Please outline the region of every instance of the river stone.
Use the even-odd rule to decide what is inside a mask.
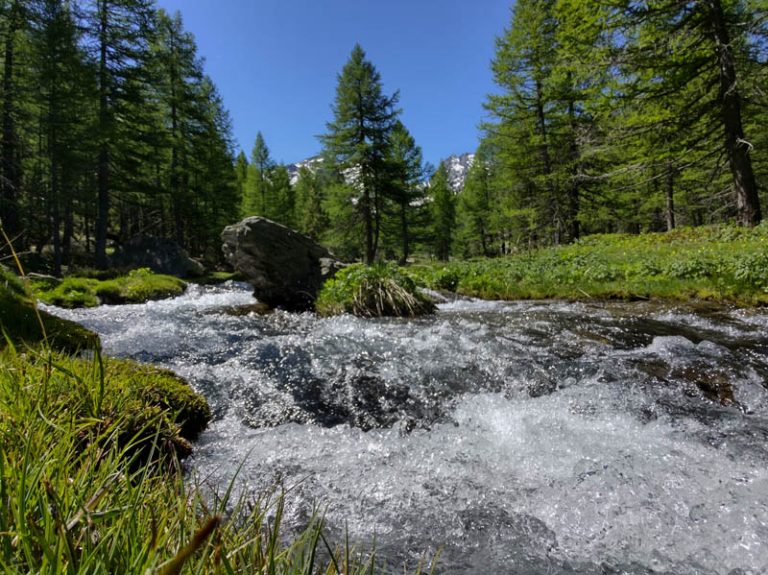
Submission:
[[[245,219],[224,229],[221,236],[224,254],[227,260],[254,288],[254,297],[273,308],[279,307],[291,311],[303,311],[312,310],[318,293],[325,280],[331,277],[343,266],[333,258],[329,251],[309,238],[287,227],[262,217],[254,216]]]

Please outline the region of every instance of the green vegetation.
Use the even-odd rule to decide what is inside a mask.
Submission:
[[[18,276],[0,266],[0,328],[2,332],[0,342],[0,349],[4,348],[8,341],[15,345],[33,345],[47,340],[53,348],[75,352],[99,347],[99,337],[76,323],[52,315],[36,309],[34,302],[27,296],[23,283]]]
[[[413,317],[434,312],[435,307],[432,301],[417,290],[415,282],[408,276],[400,272],[394,265],[378,264],[371,266],[355,264],[340,271],[323,286],[316,303],[316,310],[321,315],[327,316],[347,313],[363,317],[380,317],[384,316]]]
[[[734,226],[711,226],[695,228],[680,228],[672,232],[637,235],[618,234],[589,236],[571,245],[537,250],[512,256],[455,263],[414,266],[406,272],[428,288],[454,291],[464,295],[493,299],[527,299],[560,298],[571,299],[608,298],[632,299],[665,298],[682,300],[696,298],[736,303],[742,305],[768,305],[768,226],[763,224],[754,228],[742,228]]]
[[[33,294],[42,301],[48,304],[67,308],[92,307],[100,304],[114,304],[137,303],[181,295],[186,288],[186,283],[176,277],[153,273],[144,267],[130,272],[125,276],[104,280],[76,277],[69,277],[58,283],[53,284],[47,280],[31,280],[31,287]]]
[[[0,566],[8,573],[180,573],[183,566],[193,573],[351,573],[373,573],[372,561],[346,548],[332,549],[323,537],[321,520],[317,515],[287,544],[281,529],[282,497],[233,500],[228,490],[209,500],[180,474],[176,456],[208,420],[206,403],[171,374],[128,362],[107,360],[103,363],[69,358],[40,348],[21,353],[9,347],[0,354]]]

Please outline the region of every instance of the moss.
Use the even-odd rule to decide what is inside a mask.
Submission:
[[[130,271],[127,275],[111,279],[101,280],[89,277],[67,277],[59,284],[52,287],[43,283],[32,281],[31,288],[35,296],[47,304],[68,308],[94,307],[102,303],[111,304],[142,303],[148,301],[181,295],[186,288],[186,283],[176,277],[153,273],[146,268]]]
[[[44,342],[56,349],[74,352],[86,349],[97,349],[100,345],[98,336],[94,333],[74,322],[57,317],[37,309],[35,303],[25,297],[0,286],[0,327],[7,338],[15,345],[33,345]],[[4,338],[0,343],[0,348],[5,347],[7,342]]]
[[[193,283],[201,285],[216,285],[224,283],[231,280],[236,281],[242,280],[241,275],[236,272],[229,272],[215,271],[195,278],[191,280]]]
[[[185,380],[170,371],[149,365],[141,364],[132,361],[111,359],[107,363],[106,373],[109,380],[116,383],[111,385],[124,387],[129,394],[138,398],[148,405],[157,407],[164,411],[173,423],[179,426],[180,436],[187,440],[194,440],[204,430],[211,418],[210,408],[205,398],[194,391]]]
[[[384,316],[403,317],[414,317],[435,312],[435,304],[427,297],[418,291],[415,282],[392,265],[380,264],[368,267],[357,263],[338,272],[334,278],[326,282],[317,298],[316,309],[320,315],[328,316],[347,313],[362,317],[380,317]]]
[[[179,296],[185,291],[187,284],[180,279],[172,276],[156,274],[145,268],[141,268],[130,272],[127,276],[101,282],[95,288],[95,294],[102,303],[111,304],[142,303],[147,301]]]
[[[93,307],[99,305],[99,301],[95,293],[96,286],[99,284],[98,280],[87,278],[78,278],[70,277],[65,279],[59,284],[50,289],[46,289],[46,285],[32,282],[31,287],[34,294],[41,300],[48,304],[70,309],[74,308]]]

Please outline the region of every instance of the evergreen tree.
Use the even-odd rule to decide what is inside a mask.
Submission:
[[[327,185],[324,169],[314,172],[305,167],[299,169],[298,179],[295,186],[296,208],[296,214],[298,229],[303,233],[316,240],[320,239],[328,227],[329,223],[325,208],[325,189]]]
[[[400,246],[400,256],[399,260],[402,265],[406,263],[411,253],[413,238],[413,225],[418,222],[425,195],[423,183],[424,171],[421,148],[416,145],[415,141],[402,122],[396,120],[390,136],[388,188],[386,190],[387,199],[391,201],[393,214],[393,223],[390,227],[392,237],[396,238]]]
[[[482,255],[487,256],[491,254],[492,232],[494,214],[498,208],[492,196],[492,191],[490,163],[478,152],[469,170],[457,206],[457,220],[460,233],[460,239],[465,255]]]
[[[242,212],[242,216],[259,215],[266,217],[272,217],[272,206],[270,185],[271,173],[274,168],[274,162],[261,132],[258,132],[251,154],[251,161],[246,186],[244,191]]]
[[[431,179],[429,192],[431,200],[432,222],[432,241],[435,258],[446,262],[450,258],[454,236],[454,231],[456,220],[456,197],[450,186],[448,179],[448,171],[442,163]]]
[[[290,176],[286,166],[280,164],[272,171],[270,185],[270,191],[273,202],[271,217],[277,222],[293,229],[297,228],[296,217],[296,201],[294,189],[290,182]]]
[[[751,2],[711,0],[693,3],[680,0],[639,3],[626,1],[612,3],[615,11],[612,24],[626,41],[620,46],[623,59],[629,64],[625,68],[627,91],[635,97],[650,102],[675,103],[674,109],[680,111],[676,133],[683,134],[698,131],[699,140],[707,146],[706,154],[713,158],[723,152],[730,169],[732,186],[736,201],[737,219],[744,225],[756,225],[762,218],[757,183],[752,163],[749,142],[745,133],[743,89],[745,55],[760,37],[755,22],[757,15]],[[691,128],[691,118],[697,123]]]
[[[74,233],[75,203],[82,195],[87,174],[88,157],[94,153],[88,144],[87,131],[92,125],[92,119],[87,112],[91,101],[87,92],[95,87],[89,76],[90,70],[85,63],[85,56],[79,46],[80,32],[70,5],[57,0],[40,0],[37,6],[32,33],[35,84],[39,87],[34,102],[40,112],[37,116],[38,154],[33,160],[33,172],[38,173],[37,184],[41,187],[34,193],[44,199],[45,228],[53,246],[53,273],[61,275],[62,263],[70,263],[72,238]]]
[[[333,106],[334,120],[327,124],[327,133],[321,137],[326,156],[340,173],[346,174],[353,184],[336,190],[347,190],[349,204],[354,206],[362,223],[362,240],[365,262],[371,264],[376,258],[379,242],[388,175],[387,157],[389,153],[390,135],[399,112],[395,107],[398,100],[398,94],[388,97],[383,94],[380,75],[366,56],[360,45],[356,45],[338,78],[335,102]],[[343,201],[336,205],[343,206]]]
[[[23,0],[4,0],[0,6],[3,59],[2,98],[2,129],[0,144],[0,223],[11,238],[15,238],[22,229],[19,214],[19,201],[22,191],[21,146],[18,124],[20,97],[16,80],[20,72],[17,62],[17,54],[19,39],[24,31],[27,20],[26,12]]]
[[[96,265],[103,268],[107,265],[107,237],[110,226],[111,197],[118,192],[127,190],[122,186],[132,180],[132,148],[141,132],[137,127],[141,109],[146,103],[143,78],[147,71],[148,39],[154,14],[151,0],[93,0],[90,16],[90,29],[96,50],[98,98],[97,161],[97,213],[95,245]]]

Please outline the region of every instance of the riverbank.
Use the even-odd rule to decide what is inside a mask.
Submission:
[[[570,245],[525,252],[499,258],[414,265],[407,268],[408,273],[421,284],[432,289],[453,291],[462,295],[495,300],[540,299],[562,299],[574,301],[600,299],[642,300],[657,299],[680,301],[699,299],[743,306],[768,306],[768,224],[763,224],[752,229],[728,225],[682,228],[665,233],[593,235]]]

